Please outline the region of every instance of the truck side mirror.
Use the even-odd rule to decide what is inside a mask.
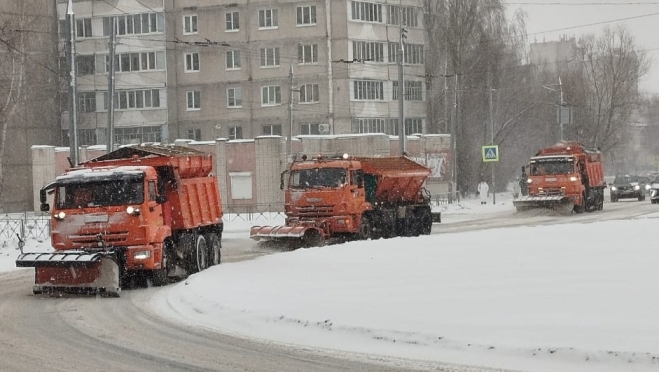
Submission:
[[[280,189],[283,190],[284,190],[285,183],[284,178],[285,174],[289,173],[288,172],[288,170],[284,171],[280,174]]]
[[[40,192],[40,211],[44,212],[48,212],[49,210],[49,205],[47,202],[47,193],[46,189],[41,189]]]

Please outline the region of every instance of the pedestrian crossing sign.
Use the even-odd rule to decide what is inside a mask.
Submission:
[[[498,145],[490,145],[486,146],[482,146],[482,156],[483,162],[498,162],[499,160],[499,156]]]

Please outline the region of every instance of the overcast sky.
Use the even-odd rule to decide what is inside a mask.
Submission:
[[[514,12],[521,9],[527,14],[527,30],[529,42],[558,41],[561,35],[574,36],[578,38],[584,34],[590,34],[601,35],[603,28],[608,25],[615,25],[624,24],[635,38],[639,50],[645,50],[653,63],[649,74],[644,77],[641,82],[641,90],[659,93],[659,38],[655,35],[659,34],[659,0],[504,0],[508,7],[508,16],[512,17]]]

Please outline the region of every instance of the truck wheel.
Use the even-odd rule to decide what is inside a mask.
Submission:
[[[417,217],[420,222],[421,226],[420,225],[421,229],[420,231],[422,235],[428,235],[431,233],[432,225],[432,215],[429,209],[425,208],[424,208],[422,209],[421,209],[418,217]]]
[[[219,237],[215,233],[211,233],[206,236],[209,248],[209,262],[210,266],[219,265],[221,262],[221,241]]]
[[[161,256],[161,268],[153,271],[152,276],[152,282],[154,286],[163,286],[169,283],[168,273],[168,265],[171,265],[170,258],[170,252],[172,252],[172,244],[171,240],[167,239],[163,244]]]
[[[372,228],[370,218],[367,216],[362,215],[360,219],[360,221],[359,238],[365,240],[371,238],[371,232]]]
[[[208,246],[206,240],[203,235],[198,235],[197,237],[194,251],[195,259],[193,263],[195,267],[193,271],[195,272],[199,272],[207,268],[208,268],[209,256],[208,250]]]

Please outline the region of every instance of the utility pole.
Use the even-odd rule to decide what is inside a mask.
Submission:
[[[457,200],[457,174],[456,135],[457,106],[458,78],[458,73],[454,74],[455,79],[454,86],[454,97],[453,108],[451,112],[450,135],[450,159],[452,196],[455,195]]]
[[[560,130],[560,141],[564,141],[563,132],[563,114],[564,104],[565,106],[563,91],[562,86],[562,82],[560,76],[559,76],[560,98],[560,102],[558,110],[558,118]]]
[[[287,141],[288,141],[289,155],[290,161],[292,161],[293,151],[293,144],[292,140],[293,132],[293,94],[294,90],[293,83],[293,65],[291,62],[289,73],[289,88],[290,92],[289,99],[289,106],[288,110],[289,120],[289,135]]]
[[[109,43],[108,80],[108,114],[107,137],[107,151],[108,153],[112,151],[114,147],[114,90],[115,68],[114,64],[115,54],[116,35],[115,28],[115,17],[110,17],[110,39]]]
[[[78,148],[77,125],[77,105],[76,82],[76,60],[75,56],[76,52],[75,45],[76,40],[75,19],[73,8],[72,0],[68,1],[66,20],[68,26],[69,36],[67,46],[67,58],[69,65],[70,72],[69,87],[69,120],[70,160],[71,164],[75,166],[78,165]]]
[[[402,26],[403,21],[402,16],[402,7],[399,5],[399,15],[398,19],[399,23],[399,48],[397,52],[398,76],[398,116],[399,149],[399,152],[401,156],[405,154],[406,146],[406,140],[404,120],[404,75],[403,71],[404,49],[403,41],[404,37],[404,30]]]
[[[491,87],[489,90],[489,117],[491,129],[491,133],[490,144],[494,146],[494,129],[493,106],[493,101],[492,94],[493,90]],[[495,177],[494,166],[494,162],[491,162],[491,179],[493,199],[493,204],[496,205]]]

